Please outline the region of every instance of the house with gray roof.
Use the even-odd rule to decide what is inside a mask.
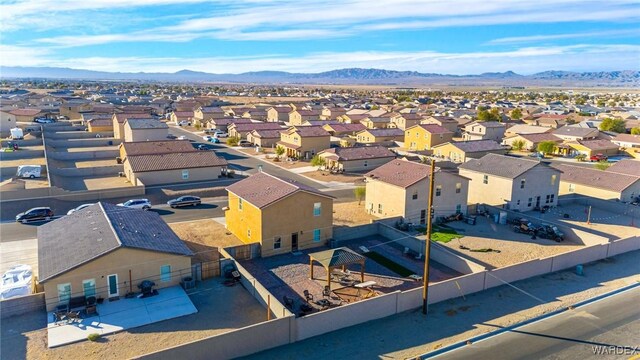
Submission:
[[[139,291],[137,287],[143,280],[151,280],[160,288],[178,285],[183,277],[191,274],[191,257],[193,253],[187,246],[171,229],[157,213],[136,209],[122,207],[107,203],[100,202],[38,227],[38,268],[39,282],[44,286],[45,298],[48,310],[53,310],[57,305],[67,303],[73,298],[82,298],[93,297],[107,299],[116,299],[130,292]]]
[[[565,164],[555,164],[553,167],[561,171],[560,184],[560,195],[571,194],[578,194],[607,200],[611,199],[630,202],[635,201],[640,197],[640,177],[628,174],[616,172],[616,169],[610,170],[610,168],[605,171],[588,167]]]
[[[488,154],[478,159],[471,159],[458,167],[460,175],[470,179],[469,190],[469,203],[476,204],[485,204],[503,207],[511,210],[526,211],[547,206],[556,206],[559,191],[560,171],[537,160],[493,154]]]
[[[127,118],[124,124],[124,142],[166,140],[168,135],[168,125],[164,122],[151,118]]]
[[[437,157],[459,163],[462,163],[474,158],[480,158],[490,153],[502,155],[506,153],[507,147],[500,144],[493,140],[475,140],[471,141],[454,141],[434,146],[433,149],[433,154]]]
[[[372,170],[394,159],[396,154],[384,146],[377,145],[375,146],[366,146],[346,147],[332,148],[322,151],[318,155],[325,160],[325,168],[348,172]]]

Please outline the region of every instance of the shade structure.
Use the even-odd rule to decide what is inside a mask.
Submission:
[[[353,264],[361,264],[361,281],[364,282],[365,257],[346,247],[341,247],[339,248],[326,250],[309,254],[310,260],[310,271],[311,279],[313,279],[313,262],[316,261],[322,265],[327,270],[327,286],[331,287],[331,273],[332,269],[342,267],[343,269],[347,266]]]

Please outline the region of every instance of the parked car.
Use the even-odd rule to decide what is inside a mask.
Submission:
[[[169,134],[168,136],[167,134],[167,139],[177,139],[177,136],[173,135],[174,134]]]
[[[183,207],[184,206],[197,206],[201,204],[201,200],[199,197],[195,196],[183,196],[176,199],[169,200],[167,203],[171,208]]]
[[[127,202],[117,204],[117,206],[119,206],[138,209],[147,210],[151,209],[151,205],[148,199],[133,199],[126,201]]]
[[[212,137],[209,141],[213,143],[220,143],[220,140],[216,137]]]
[[[204,151],[209,150],[209,147],[207,145],[203,144],[199,144],[197,147],[197,150],[201,150]]]
[[[192,124],[189,121],[183,120],[179,122],[178,121],[178,126],[189,126]]]
[[[608,159],[608,157],[606,155],[602,154],[595,154],[590,157],[590,162],[607,161]]]
[[[83,204],[77,207],[72,209],[67,212],[67,216],[68,215],[74,214],[73,213],[83,209],[92,205],[95,205],[92,203],[86,203],[88,204]]]
[[[238,146],[245,147],[250,147],[254,145],[250,142],[246,140],[241,140],[238,142]]]
[[[203,135],[203,140],[208,141],[210,141],[212,138],[213,137],[209,135],[205,135],[204,137]]]
[[[220,130],[217,130],[213,131],[213,136],[216,137],[220,138],[221,137],[228,137],[228,133],[224,132]]]
[[[16,222],[26,223],[30,221],[35,221],[50,220],[54,215],[53,211],[48,207],[36,207],[23,212],[16,215]]]
[[[34,122],[44,124],[54,123],[55,121],[53,119],[45,118],[38,118],[34,119]]]
[[[59,120],[68,120],[70,119],[66,116],[60,115],[56,117],[58,121]]]
[[[182,136],[178,136],[177,139],[178,140],[187,140],[187,137],[183,135]]]

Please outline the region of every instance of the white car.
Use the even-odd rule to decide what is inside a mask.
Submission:
[[[190,126],[191,124],[191,123],[185,120],[183,120],[177,123],[178,126]]]
[[[32,282],[33,276],[31,267],[27,265],[15,265],[2,275],[2,282],[0,286],[0,299],[7,299],[12,297],[28,295],[32,293]]]
[[[187,137],[183,135],[182,136],[178,136],[177,139],[178,140],[187,140]]]
[[[227,137],[228,135],[229,134],[220,130],[217,130],[213,132],[213,136],[219,138],[223,137]]]
[[[151,205],[148,199],[133,199],[126,201],[127,202],[117,204],[117,206],[119,206],[138,209],[147,210],[151,209]]]
[[[206,136],[203,136],[203,140],[208,142],[211,141],[212,136],[208,135],[204,135]]]
[[[74,214],[73,213],[83,209],[92,205],[95,205],[92,203],[86,203],[88,204],[83,204],[75,208],[68,211],[67,214],[68,215]]]

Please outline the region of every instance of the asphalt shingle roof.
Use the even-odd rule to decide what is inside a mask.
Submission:
[[[162,154],[184,152],[193,152],[198,151],[192,146],[190,141],[186,140],[163,140],[159,141],[151,141],[129,142],[125,142],[120,146],[124,147],[127,156],[145,155],[152,154]]]
[[[161,218],[157,213],[135,209],[120,207],[112,204],[100,202],[79,211],[38,227],[37,233],[38,241],[38,258],[39,280],[44,281],[55,277],[119,248],[131,248],[179,255],[192,256],[192,252]]]
[[[228,165],[225,159],[217,156],[213,151],[196,151],[194,152],[168,153],[164,154],[152,154],[132,156],[128,155],[126,160],[130,163],[133,172],[145,172],[184,169],[223,166]]]
[[[423,179],[428,178],[430,171],[430,166],[403,160],[393,160],[365,174],[366,177],[401,187],[406,188]]]
[[[131,129],[168,129],[168,125],[165,123],[155,119],[149,118],[150,119],[129,118],[126,120]]]
[[[467,153],[478,152],[491,151],[504,149],[504,147],[495,141],[487,139],[488,140],[478,140],[455,142],[449,143],[453,145],[459,149]],[[443,144],[437,146],[443,146]]]
[[[561,181],[579,184],[586,186],[598,188],[618,192],[620,192],[627,188],[636,182],[640,180],[639,176],[627,175],[610,171],[604,171],[587,167],[563,164],[556,164],[552,166],[561,171]]]
[[[380,158],[388,158],[392,159],[395,158],[395,153],[383,146],[363,146],[359,147],[333,148],[322,151],[318,154],[324,154],[324,153],[337,155],[337,159],[340,161],[361,160]]]
[[[281,178],[262,172],[261,172],[233,184],[226,188],[226,190],[233,193],[248,202],[259,208],[263,208],[283,198],[300,191],[304,191],[326,197],[332,198],[331,196],[321,192],[309,186],[290,180]]]
[[[360,132],[358,134],[367,132],[373,136],[377,137],[379,136],[383,137],[390,136],[404,136],[404,131],[400,129],[396,128],[388,128],[384,129],[367,129]]]
[[[511,179],[515,178],[537,166],[546,166],[537,160],[513,157],[495,154],[488,154],[479,159],[472,159],[461,165],[459,168],[467,170]]]
[[[615,163],[607,169],[607,171],[617,173],[636,176],[640,178],[640,161],[636,160],[625,159]]]

